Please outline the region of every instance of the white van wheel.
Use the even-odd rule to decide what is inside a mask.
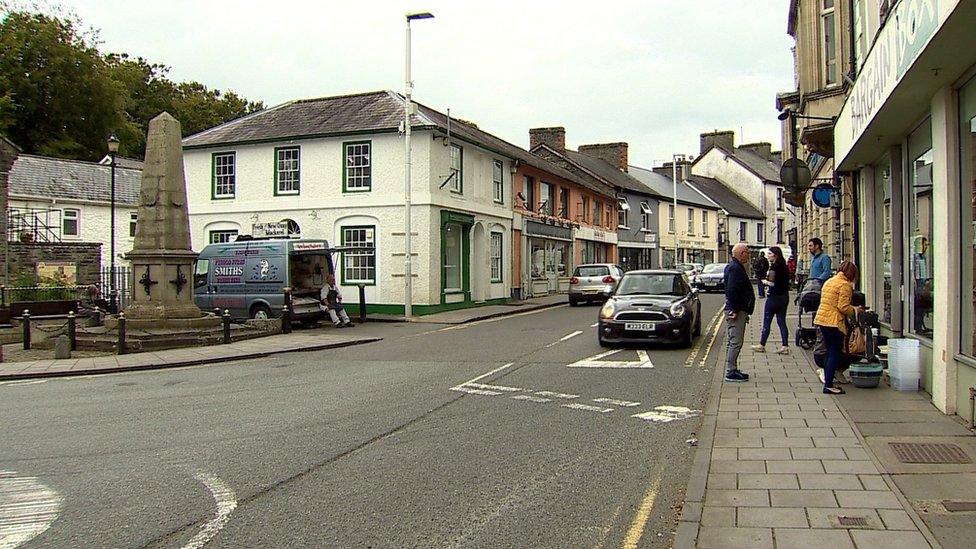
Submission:
[[[270,311],[265,305],[260,305],[253,308],[251,314],[251,319],[266,320],[270,318]]]

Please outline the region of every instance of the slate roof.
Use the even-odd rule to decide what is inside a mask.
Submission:
[[[657,193],[666,196],[668,200],[673,199],[674,191],[674,184],[672,178],[657,173],[652,170],[629,165],[629,174],[652,189]],[[719,206],[708,198],[687,185],[684,181],[679,181],[677,188],[678,202],[710,209],[718,210]]]
[[[707,196],[714,202],[721,206],[731,216],[750,219],[765,219],[764,213],[755,207],[724,184],[713,178],[695,175],[691,175],[689,179],[691,186]]]
[[[184,138],[183,145],[185,149],[213,147],[287,139],[298,139],[368,133],[393,132],[398,131],[403,118],[405,97],[393,91],[376,91],[358,94],[291,101],[223,124]],[[610,190],[587,181],[556,165],[475,126],[414,101],[417,108],[411,119],[411,129],[434,129],[447,133],[449,119],[452,138],[469,142],[508,158],[520,161],[601,193],[609,194]]]
[[[601,179],[614,186],[626,190],[656,197],[663,198],[660,194],[626,173],[602,159],[566,149],[562,155],[575,164],[592,173]]]
[[[111,188],[111,170],[109,166],[91,162],[55,158],[25,154],[21,154],[14,163],[9,176],[9,195],[13,198],[23,197],[66,200],[75,200],[98,203],[110,204]],[[138,205],[142,171],[116,166],[116,204],[122,206],[134,206]]]
[[[777,184],[781,183],[779,172],[782,165],[782,161],[776,161],[767,159],[749,150],[741,148],[736,148],[733,155],[741,162],[763,179]]]

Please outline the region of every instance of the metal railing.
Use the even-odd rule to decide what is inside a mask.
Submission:
[[[29,210],[22,212],[10,210],[8,216],[8,239],[26,242],[54,243],[61,242],[62,238],[61,231],[62,227],[61,210]]]

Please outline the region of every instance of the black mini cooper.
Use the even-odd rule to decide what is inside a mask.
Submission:
[[[686,274],[680,271],[666,270],[642,270],[627,272],[616,286],[608,300],[600,311],[597,329],[599,343],[604,346],[620,343],[679,342],[691,347],[694,337],[701,334],[701,306],[696,290],[689,285]]]

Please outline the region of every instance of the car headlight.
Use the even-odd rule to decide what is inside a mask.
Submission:
[[[674,304],[670,308],[670,312],[672,316],[676,318],[680,318],[684,316],[687,312],[684,304],[679,302]]]
[[[603,306],[600,311],[600,318],[605,319],[609,319],[613,317],[614,312],[615,308],[613,300],[608,300]]]

